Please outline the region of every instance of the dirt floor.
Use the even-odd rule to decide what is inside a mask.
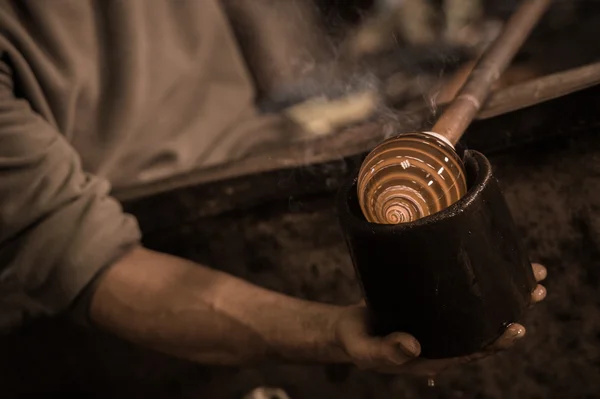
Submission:
[[[600,278],[600,136],[590,132],[491,157],[496,172],[531,254],[531,259],[543,262],[549,268],[548,299],[529,313],[526,322],[529,332],[528,340],[509,352],[447,373],[437,380],[438,388],[428,389],[425,381],[404,376],[392,377],[358,371],[350,367],[270,367],[258,369],[207,368],[172,360],[134,348],[110,338],[68,327],[59,322],[41,323],[3,340],[0,345],[0,383],[7,398],[20,397],[17,393],[27,391],[69,393],[73,397],[237,398],[256,386],[267,385],[282,387],[294,398],[552,398],[594,398],[600,396]],[[222,215],[171,231],[164,231],[147,238],[149,244],[156,248],[207,263],[269,288],[310,299],[335,303],[355,303],[359,294],[348,254],[338,227],[332,197],[327,195],[268,204],[249,212]]]

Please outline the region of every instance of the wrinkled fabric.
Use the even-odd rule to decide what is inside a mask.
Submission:
[[[241,156],[259,140],[264,140],[266,130],[254,106],[254,89],[225,16],[216,0],[0,0],[0,316],[0,328],[7,329],[39,315],[54,315],[66,309],[94,277],[140,241],[140,231],[135,218],[124,213],[120,205],[110,194],[114,187],[125,187],[221,163]]]

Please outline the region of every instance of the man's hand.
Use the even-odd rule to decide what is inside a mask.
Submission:
[[[205,364],[218,365],[248,365],[262,363],[354,364],[361,368],[390,373],[412,373],[433,375],[448,367],[477,359],[509,347],[525,334],[525,329],[517,324],[510,326],[502,338],[492,347],[482,353],[456,359],[428,360],[419,358],[420,346],[416,339],[407,334],[399,332],[385,337],[372,337],[368,331],[368,314],[364,305],[347,307],[318,303],[291,297],[259,287],[232,276],[183,259],[137,247],[106,271],[100,279],[91,299],[90,316],[92,323],[127,340],[167,354]],[[534,265],[535,276],[540,281],[546,277],[546,269],[539,265]],[[542,300],[546,290],[539,285],[532,295],[535,302]]]
[[[516,323],[509,326],[501,337],[492,345],[484,351],[467,356],[447,359],[438,359],[432,360],[419,358],[420,352],[420,344],[415,338],[408,334],[399,332],[380,338],[371,337],[368,330],[368,313],[365,305],[358,305],[349,308],[344,311],[335,327],[338,341],[350,358],[358,367],[385,373],[408,373],[429,376],[435,375],[451,367],[481,359],[512,347],[516,342],[524,337],[526,332],[525,327]],[[542,302],[546,295],[546,289],[540,283],[532,293],[532,303]],[[547,275],[546,268],[538,264],[532,264],[537,282],[543,281]]]

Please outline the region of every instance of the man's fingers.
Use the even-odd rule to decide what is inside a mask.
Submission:
[[[537,303],[546,298],[547,292],[544,286],[538,284],[537,286],[531,294],[532,303]]]
[[[505,350],[513,346],[517,341],[521,339],[526,335],[526,331],[525,327],[518,323],[514,323],[507,327],[507,328],[501,337],[494,343],[490,349],[493,352]]]
[[[535,278],[537,282],[540,282],[546,279],[547,275],[547,269],[542,265],[537,263],[533,263],[532,266]]]

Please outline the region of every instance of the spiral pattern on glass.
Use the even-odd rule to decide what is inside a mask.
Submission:
[[[370,223],[385,224],[407,223],[438,212],[453,204],[465,195],[467,191],[465,172],[462,162],[449,142],[433,133],[421,132],[402,134],[386,140],[371,151],[364,161],[359,172],[357,187],[359,203],[365,217]]]

